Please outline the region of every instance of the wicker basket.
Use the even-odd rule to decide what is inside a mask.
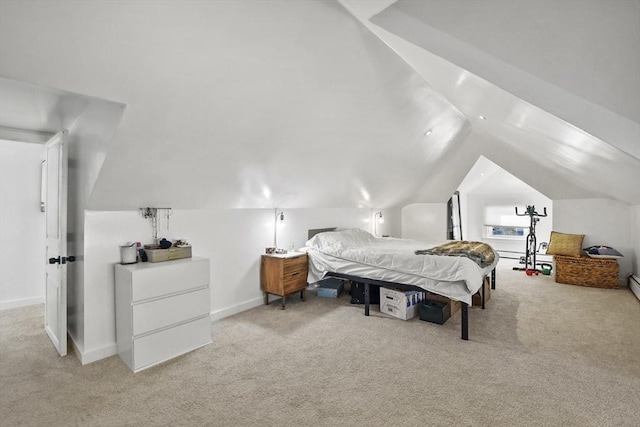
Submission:
[[[591,258],[587,256],[576,257],[558,256],[554,256],[555,266],[555,281],[560,283],[591,287],[608,288],[618,288],[618,264],[616,259],[611,259]]]

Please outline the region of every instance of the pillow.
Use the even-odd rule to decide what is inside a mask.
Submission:
[[[348,229],[316,234],[314,237],[307,241],[306,246],[318,249],[318,250],[327,249],[345,249],[364,246],[378,240],[378,239],[371,234],[363,230],[356,228]]]
[[[584,249],[585,253],[592,258],[601,258],[606,259],[621,258],[624,256],[615,249],[607,246],[593,246]]]
[[[582,246],[584,235],[568,234],[552,231],[548,248],[546,254],[559,255],[574,257],[580,257],[582,252]]]

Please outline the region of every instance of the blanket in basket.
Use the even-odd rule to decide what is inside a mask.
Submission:
[[[491,247],[485,243],[481,242],[465,241],[452,241],[433,248],[415,251],[415,255],[432,255],[455,256],[462,256],[467,257],[477,263],[482,268],[489,266],[495,261],[495,254]]]

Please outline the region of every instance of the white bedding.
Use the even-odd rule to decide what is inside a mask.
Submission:
[[[471,305],[473,295],[480,289],[483,279],[497,264],[499,257],[495,252],[495,260],[490,266],[482,268],[469,258],[454,256],[414,255],[416,250],[432,248],[439,245],[413,240],[389,238],[377,238],[369,233],[359,229],[344,230],[317,234],[307,242],[305,250],[309,257],[309,265],[308,282],[314,283],[322,279],[327,273],[332,272],[403,284],[418,286],[428,291]]]

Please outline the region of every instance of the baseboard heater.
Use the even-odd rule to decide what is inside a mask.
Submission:
[[[634,275],[630,275],[628,279],[628,285],[631,290],[640,301],[640,277],[638,277]]]

